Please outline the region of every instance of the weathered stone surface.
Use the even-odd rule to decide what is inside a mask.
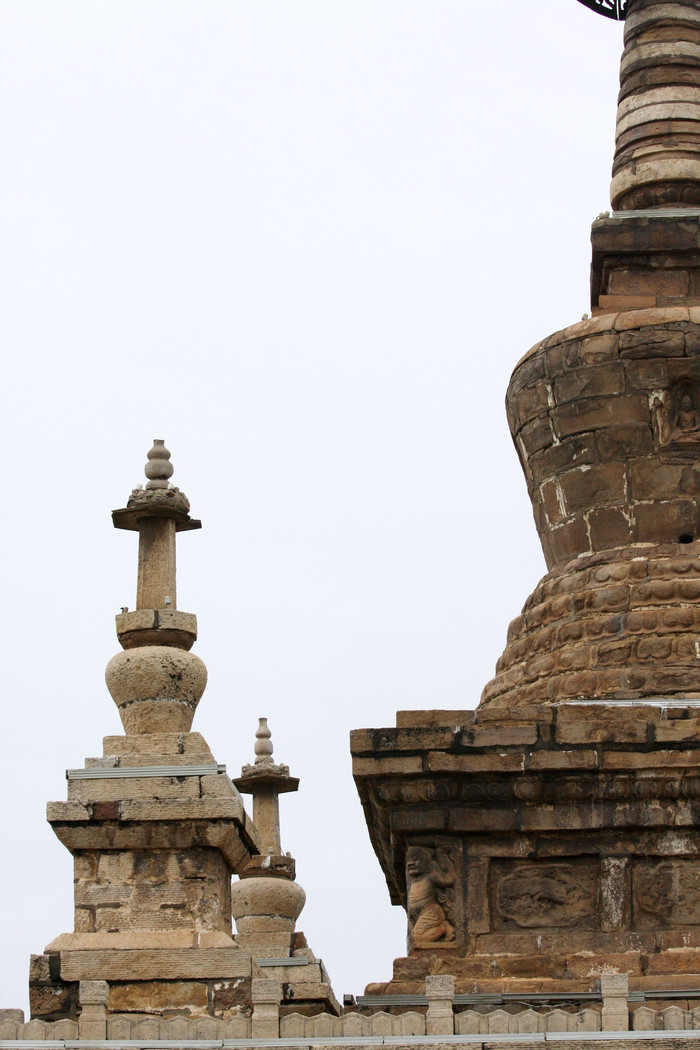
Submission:
[[[305,892],[294,880],[283,878],[260,878],[244,878],[235,883],[231,891],[232,912],[240,934],[250,934],[258,931],[263,932],[293,931],[295,921],[301,912],[305,902]]]
[[[200,778],[191,776],[173,777],[134,777],[122,778],[118,777],[90,780],[86,779],[68,780],[68,801],[79,801],[84,803],[127,800],[143,798],[148,799],[176,799],[191,798],[198,799],[201,795]]]
[[[700,615],[700,574],[695,571],[695,542],[664,547],[633,547],[628,553],[619,548],[606,557],[593,554],[546,576],[524,607],[523,615],[510,625],[506,650],[498,662],[496,677],[485,687],[482,704],[504,704],[511,710],[514,703],[557,703],[567,699],[594,699],[625,700],[662,695],[690,699],[700,692],[696,644]],[[573,743],[584,742],[581,736],[589,728],[575,723]],[[563,734],[565,715],[556,733],[563,744],[569,741]]]
[[[104,736],[103,741],[104,755],[128,756],[143,755],[150,758],[155,755],[168,755],[181,754],[186,757],[192,754],[207,754],[214,763],[214,758],[203,736],[196,732],[181,733],[177,732],[165,732],[123,736]],[[120,765],[130,765],[128,761],[121,761]]]
[[[235,979],[216,981],[211,984],[211,1001],[212,1011],[216,1017],[229,1018],[235,1016],[249,1016],[252,1011],[251,1002],[251,979],[240,977]]]
[[[46,1020],[57,1020],[63,1018],[75,1018],[78,1014],[78,983],[67,983],[61,982],[54,985],[44,986],[29,986],[29,1002],[31,1017]]]
[[[540,409],[524,423],[519,409],[508,414],[520,453],[548,565],[562,564],[580,554],[638,542],[678,541],[681,536],[696,535],[700,507],[700,490],[692,463],[700,454],[700,377],[685,352],[698,341],[699,330],[686,309],[668,308],[636,311],[613,316],[614,330],[590,338],[605,341],[605,361],[584,352],[589,339],[581,339],[578,325],[559,333],[533,351],[526,361],[531,381],[523,388],[516,368],[511,385],[512,395]],[[548,357],[544,376],[533,367],[538,355]]]
[[[144,930],[218,930],[230,934],[230,869],[220,852],[214,849],[193,849],[185,851],[171,850],[95,853],[76,856],[75,881],[76,930],[88,932],[137,929]]]
[[[141,950],[145,948],[174,949],[198,947],[219,948],[236,948],[231,935],[220,931],[203,931],[193,934],[189,931],[175,930],[160,931],[148,930],[129,930],[118,932],[93,932],[61,934],[46,946],[45,952],[55,952],[81,950],[98,950],[111,949]],[[41,959],[46,957],[31,957]]]
[[[435,709],[425,710],[398,711],[396,717],[397,729],[410,728],[428,728],[436,726],[449,726],[451,719],[457,728],[475,722],[475,711],[447,711]],[[352,748],[356,749],[355,740],[360,744],[367,740],[373,748],[373,741],[376,736],[376,731],[358,730],[352,730],[351,734]]]
[[[562,474],[558,480],[560,490],[563,497],[566,518],[580,511],[607,504],[615,504],[619,502],[620,492],[624,489],[626,474],[624,464],[611,462],[595,466],[587,466],[573,469]]]
[[[122,612],[116,616],[116,630],[120,643],[124,649],[147,645],[170,645],[189,650],[197,637],[197,625],[196,616],[172,608],[156,609],[144,609]]]
[[[377,850],[398,900],[411,891],[403,870],[402,842],[408,852],[418,846],[434,858],[436,840],[449,857],[457,843],[470,859],[465,870],[458,860],[435,867],[431,892],[420,907],[433,909],[424,922],[428,939],[412,941],[413,978],[403,977],[402,962],[386,991],[409,990],[441,961],[442,972],[463,976],[469,990],[485,990],[496,975],[513,982],[512,988],[554,990],[556,980],[582,979],[588,988],[605,966],[614,966],[643,983],[649,976],[673,973],[671,963],[650,965],[649,960],[672,950],[687,980],[700,984],[700,944],[688,941],[688,924],[700,907],[700,853],[688,826],[700,818],[700,748],[688,710],[649,705],[598,704],[557,705],[554,721],[532,722],[524,736],[535,743],[506,744],[489,735],[477,746],[469,731],[451,746],[442,763],[431,750],[423,772],[398,773],[403,740],[393,736],[397,771],[392,775],[363,773],[356,779],[375,830]],[[688,722],[688,733],[675,729],[673,744],[650,749],[656,733],[673,723]],[[437,913],[454,926],[454,940],[445,939]],[[499,757],[500,769],[473,759]],[[456,714],[443,714],[447,726],[458,721]],[[392,731],[383,730],[385,756]],[[611,580],[601,571],[597,582],[604,586]]]
[[[10,1009],[4,1008],[0,1010],[0,1025],[8,1024],[24,1024],[24,1011],[20,1009]]]
[[[495,929],[532,928],[592,927],[594,923],[598,888],[598,872],[596,863],[501,863],[490,865],[491,888]]]
[[[136,982],[120,983],[115,982],[111,984],[109,996],[109,1008],[112,1013],[160,1014],[164,1011],[177,1011],[187,1016],[205,1016],[208,1011],[208,993],[207,984],[200,982],[146,980]]]
[[[61,980],[59,956],[55,953],[48,953],[43,955],[32,955],[30,961],[29,986],[29,1000],[31,1017],[49,1020],[64,1018],[76,1018],[78,1011],[78,983],[67,983]]]
[[[157,975],[160,982],[191,978],[199,979],[244,977],[250,975],[250,958],[237,949],[193,949],[171,950],[166,949],[73,951],[61,952],[61,978],[66,981],[92,980],[119,981],[150,981]]]
[[[235,819],[235,801],[213,800],[194,800],[189,803],[173,801],[167,810],[156,810],[154,805],[139,807],[134,803],[121,805],[119,821],[100,821],[64,819],[62,815],[62,804],[52,804],[51,824],[57,836],[71,852],[96,850],[183,849],[191,847],[211,847],[219,850],[226,859],[232,872],[239,871],[250,859],[251,853],[259,848],[256,843],[257,831],[248,819],[244,824]],[[127,806],[134,806],[133,812],[128,811]]]
[[[530,755],[529,768],[535,770],[555,770],[596,769],[598,765],[598,754],[592,750],[551,750],[543,749]]]
[[[111,659],[106,670],[106,679],[109,690],[118,708],[127,734],[136,733],[188,732],[198,703],[204,691],[207,678],[205,665],[195,654],[168,646],[146,645],[121,652]]]

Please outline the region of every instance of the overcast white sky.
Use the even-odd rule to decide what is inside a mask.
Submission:
[[[0,901],[0,1007],[25,1007],[29,955],[72,926],[72,861],[44,820],[45,800],[65,798],[64,771],[101,752],[101,737],[122,731],[102,674],[117,647],[112,616],[135,599],[136,537],[112,530],[110,510],[125,503],[155,436],[172,450],[175,475],[205,529],[179,539],[179,607],[199,615],[198,653],[209,667],[209,684],[194,723],[233,775],[250,759],[258,714],[269,716],[276,756],[301,778],[300,794],[282,799],[282,846],[293,853],[309,900],[298,925],[327,964],[338,996],[391,977],[392,958],[404,954],[405,916],[391,907],[350,776],[349,729],[393,725],[397,708],[474,708],[503,648],[507,625],[545,570],[502,401],[512,366],[533,343],[588,311],[589,228],[608,196],[622,27],[567,0],[0,0],[0,331],[2,350],[2,751]]]

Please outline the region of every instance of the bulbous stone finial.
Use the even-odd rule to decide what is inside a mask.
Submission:
[[[147,454],[148,461],[145,467],[145,473],[148,480],[146,488],[150,490],[157,489],[168,489],[169,477],[172,477],[174,470],[173,466],[170,462],[171,454],[165,447],[163,439],[154,439],[153,446]]]
[[[258,727],[256,731],[256,741],[254,746],[255,760],[255,765],[264,764],[272,764],[273,746],[271,740],[271,732],[268,726],[266,717],[260,717]]]

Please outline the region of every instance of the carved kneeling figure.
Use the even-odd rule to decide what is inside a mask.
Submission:
[[[424,847],[410,847],[407,852],[406,868],[407,872],[409,933],[414,947],[427,946],[439,941],[454,941],[454,927],[447,919],[444,906],[447,902],[448,895],[447,888],[452,886],[455,878],[454,873],[439,865],[431,850]]]

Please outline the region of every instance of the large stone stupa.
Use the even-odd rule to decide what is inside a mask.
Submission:
[[[528,351],[515,368],[507,393],[507,414],[549,570],[509,627],[507,645],[476,711],[399,712],[395,729],[357,731],[352,741],[356,777],[372,840],[394,901],[408,910],[409,950],[382,991],[412,992],[426,973],[452,973],[459,991],[590,991],[602,973],[630,974],[630,988],[647,995],[679,987],[700,992],[700,221],[700,3],[696,0],[630,0],[627,8],[612,192],[613,211],[593,223],[592,317],[550,336]]]

